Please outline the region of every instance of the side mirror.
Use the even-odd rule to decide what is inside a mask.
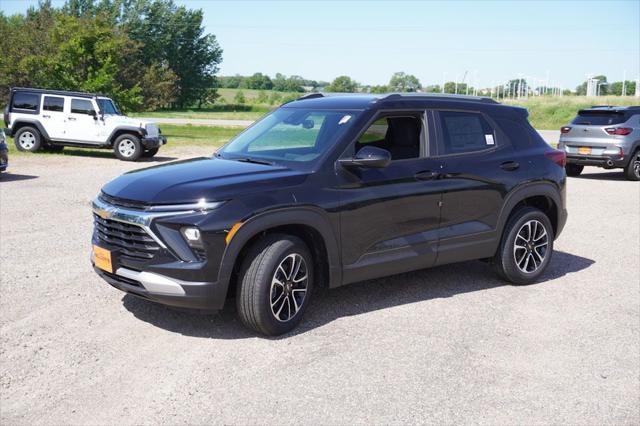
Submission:
[[[90,110],[89,113],[89,115],[93,117],[94,120],[97,120],[98,118],[97,114],[95,110]]]
[[[358,151],[353,158],[340,159],[339,162],[343,167],[384,168],[391,162],[391,155],[389,151],[381,148],[370,146],[365,146]]]

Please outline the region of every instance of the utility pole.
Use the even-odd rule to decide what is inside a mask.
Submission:
[[[621,96],[626,96],[626,70],[624,70],[623,73],[622,87]]]
[[[445,93],[446,76],[446,72],[443,72],[443,76],[441,89],[441,93]]]

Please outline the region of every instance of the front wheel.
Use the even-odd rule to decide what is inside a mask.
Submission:
[[[298,325],[309,302],[313,285],[314,270],[311,254],[303,241],[296,237],[282,234],[272,234],[259,241],[249,250],[240,272],[236,300],[238,313],[242,321],[247,327],[266,335],[279,335],[290,331]]]
[[[584,168],[584,166],[575,164],[566,164],[565,168],[566,172],[567,175],[570,176],[574,177],[579,176],[582,172]]]
[[[505,227],[501,243],[492,261],[494,269],[500,277],[514,284],[529,284],[535,281],[546,269],[550,261],[553,252],[554,232],[550,221],[546,214],[536,208],[526,207],[515,212]]]
[[[628,180],[636,181],[640,180],[640,149],[635,152],[631,158],[629,163],[625,169],[625,175]]]
[[[143,148],[139,138],[137,136],[130,134],[123,134],[116,139],[113,145],[113,149],[115,154],[120,160],[129,161],[134,161],[138,160],[141,156],[143,152]]]

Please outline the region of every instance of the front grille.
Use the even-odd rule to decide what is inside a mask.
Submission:
[[[136,201],[119,198],[113,197],[103,192],[99,196],[103,201],[109,204],[116,206],[133,209],[144,209],[146,206],[146,204]]]
[[[156,254],[160,247],[156,241],[141,227],[108,219],[104,219],[94,213],[94,220],[96,235],[99,241],[111,246],[117,247],[121,256],[131,258],[138,261],[145,261],[150,259]]]

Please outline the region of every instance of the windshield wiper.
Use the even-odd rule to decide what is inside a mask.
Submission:
[[[247,157],[241,157],[239,158],[232,158],[232,160],[236,160],[237,161],[250,163],[268,165],[273,165],[273,162],[267,161],[268,160],[263,160]]]

